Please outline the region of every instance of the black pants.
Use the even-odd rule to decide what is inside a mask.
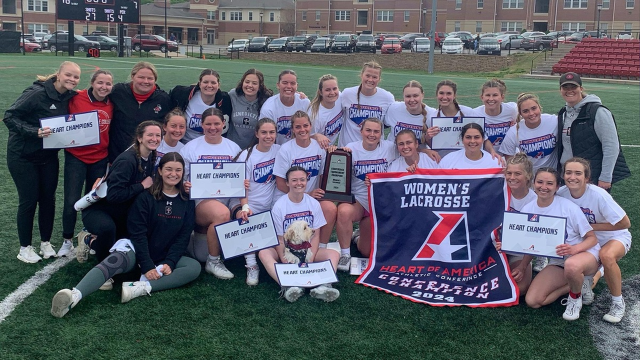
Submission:
[[[109,250],[115,243],[117,239],[127,237],[127,217],[128,209],[122,209],[126,205],[112,204],[108,204],[104,199],[82,211],[82,220],[85,227],[89,232],[97,237],[91,244],[91,249],[96,250],[96,257],[98,261],[104,260],[109,254]]]
[[[101,160],[92,164],[86,164],[70,153],[65,150],[64,181],[64,201],[62,222],[63,224],[63,239],[71,239],[74,234],[77,217],[77,213],[74,207],[75,202],[83,195],[89,191],[93,185],[96,179],[102,177],[105,173],[108,162],[107,158]],[[86,191],[83,192],[83,186]]]
[[[41,241],[50,241],[53,228],[55,213],[55,199],[59,173],[59,162],[57,156],[43,161],[34,162],[7,151],[7,163],[9,171],[17,188],[18,196],[17,228],[20,245],[25,247],[32,244],[33,228],[36,207],[38,207],[38,223]]]

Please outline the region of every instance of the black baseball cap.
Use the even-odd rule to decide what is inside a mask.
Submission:
[[[562,75],[559,82],[561,87],[566,84],[573,84],[577,86],[582,86],[582,81],[580,77],[577,73],[571,72],[569,72]]]

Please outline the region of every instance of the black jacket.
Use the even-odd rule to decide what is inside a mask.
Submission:
[[[172,109],[170,98],[168,94],[157,86],[153,94],[140,105],[135,98],[130,83],[119,83],[114,86],[109,98],[113,101],[114,107],[114,111],[109,133],[109,159],[111,163],[133,143],[135,131],[136,127],[142,122],[148,120],[154,120],[162,123],[165,115]]]
[[[196,92],[200,90],[199,85],[182,86],[178,85],[171,90],[170,95],[173,107],[179,107],[183,111],[185,111],[189,103],[189,102]],[[229,118],[231,117],[232,107],[231,101],[228,93],[220,90],[218,90],[214,99],[214,103],[218,109],[219,109]]]
[[[43,149],[43,140],[37,136],[41,118],[54,117],[68,114],[68,104],[70,99],[77,94],[74,90],[60,93],[54,87],[56,77],[44,81],[36,81],[24,91],[5,113],[3,121],[9,130],[9,136],[7,150],[8,152],[34,162],[43,162],[57,157],[58,149]]]

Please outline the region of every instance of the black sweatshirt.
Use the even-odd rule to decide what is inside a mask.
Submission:
[[[135,248],[136,258],[143,274],[162,264],[166,264],[173,270],[181,257],[186,251],[195,222],[195,201],[182,199],[179,195],[175,197],[169,197],[163,194],[161,200],[156,200],[149,191],[143,191],[137,198],[130,210],[128,218],[128,229],[130,238]]]

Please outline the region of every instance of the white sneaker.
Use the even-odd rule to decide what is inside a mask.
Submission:
[[[57,257],[56,251],[53,247],[50,242],[41,242],[40,250],[39,254],[45,259],[48,259],[52,257]]]
[[[343,271],[348,271],[350,270],[351,260],[351,255],[347,254],[341,254],[338,265],[338,270]]]
[[[57,254],[58,257],[65,257],[69,255],[73,252],[74,248],[72,241],[67,241],[65,240],[61,246]]]
[[[603,316],[603,320],[604,320],[611,323],[616,323],[620,322],[623,317],[625,313],[625,304],[623,299],[621,302],[612,302],[612,304],[609,312]]]
[[[563,299],[561,303],[566,306],[565,312],[563,314],[563,319],[570,321],[577,320],[580,315],[580,311],[582,307],[582,297],[575,299],[571,298],[569,295],[566,299]]]
[[[75,288],[71,290],[67,289],[63,289],[56,293],[52,300],[51,314],[55,317],[61,318],[67,313],[74,307],[75,307],[82,297],[80,291]]]
[[[584,279],[581,291],[582,295],[582,304],[585,305],[590,305],[593,303],[594,299],[594,294],[592,290],[593,281],[593,277],[589,277],[585,276]]]
[[[229,271],[225,266],[222,260],[218,260],[217,262],[211,261],[213,260],[208,259],[205,267],[205,271],[213,275],[217,278],[221,279],[226,280],[234,278],[234,274]]]
[[[17,259],[18,259],[26,263],[36,263],[42,260],[42,258],[36,254],[32,246],[30,245],[25,248],[20,250],[18,256],[17,254]]]
[[[298,300],[304,293],[304,289],[303,289],[299,287],[282,287],[281,292],[286,300],[292,303]]]
[[[78,243],[76,251],[76,258],[78,262],[83,263],[87,261],[89,256],[90,249],[89,245],[89,241],[92,235],[92,234],[84,229],[77,234],[77,243]]]
[[[544,257],[535,257],[533,261],[533,271],[538,272],[542,271],[543,268],[547,266],[548,262],[548,258]]]
[[[110,278],[99,288],[99,290],[108,291],[112,290],[113,288],[114,279]]]
[[[151,289],[151,285],[146,281],[138,281],[134,282],[126,282],[122,284],[121,303],[127,303],[132,299],[141,296],[146,295],[150,295]]]
[[[357,229],[353,232],[351,239],[351,241],[352,243],[357,245],[358,242],[360,237],[360,231],[361,230]]]
[[[258,285],[259,281],[259,266],[256,264],[257,265],[249,266],[244,265],[247,269],[247,273],[246,284],[249,286],[254,286]]]
[[[332,288],[331,284],[324,284],[312,289],[311,289],[310,293],[311,297],[327,302],[331,302],[337,299],[340,294],[339,290]]]

